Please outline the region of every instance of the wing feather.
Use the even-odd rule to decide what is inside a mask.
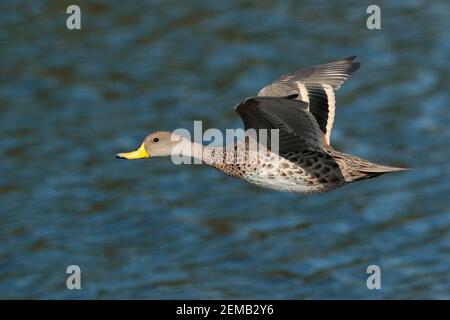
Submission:
[[[314,116],[308,109],[308,104],[304,102],[290,99],[274,97],[252,97],[244,100],[235,107],[236,111],[242,119],[246,130],[251,129],[259,130],[264,129],[268,129],[268,139],[270,143],[270,129],[279,129],[279,152],[283,153],[302,150],[306,148],[315,147],[323,147],[324,137]]]
[[[289,97],[309,103],[310,110],[316,119],[320,128],[325,135],[326,144],[330,144],[330,137],[335,115],[335,96],[334,92],[344,83],[346,79],[360,67],[360,63],[355,61],[356,55],[337,61],[305,68],[289,74],[284,75],[259,91],[258,96],[275,97]]]

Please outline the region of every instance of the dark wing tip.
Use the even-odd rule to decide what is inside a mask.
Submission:
[[[349,68],[347,71],[348,73],[348,75],[350,75],[355,72],[360,68],[361,64],[359,61],[354,61],[357,59],[357,55],[353,55],[355,56],[350,56],[345,58],[340,61],[343,61],[348,62]]]
[[[243,110],[248,108],[257,106],[259,104],[255,97],[249,97],[247,98],[246,98],[237,104],[234,108],[235,111],[239,113],[242,112],[243,112]]]
[[[355,72],[360,68],[361,64],[360,62],[352,62],[352,65],[349,71],[349,75]]]

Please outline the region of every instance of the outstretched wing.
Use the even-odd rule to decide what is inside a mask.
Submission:
[[[334,120],[335,110],[335,92],[352,73],[359,69],[360,63],[354,61],[357,56],[352,56],[341,60],[298,70],[296,72],[284,75],[269,85],[259,91],[258,96],[289,97],[309,103],[309,111],[313,114],[316,119],[321,131],[325,134],[326,143],[330,145],[330,136]]]
[[[244,100],[235,107],[235,110],[242,119],[246,130],[250,129],[254,129],[258,132],[259,129],[267,129],[268,142],[271,141],[270,129],[279,129],[279,153],[281,154],[293,151],[298,151],[313,147],[323,147],[324,137],[313,115],[308,110],[308,104],[302,101],[275,97],[252,97]]]

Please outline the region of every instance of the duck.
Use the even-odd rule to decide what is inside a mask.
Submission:
[[[404,168],[378,164],[334,149],[330,141],[336,110],[335,93],[350,76],[360,68],[360,62],[356,61],[356,55],[339,60],[305,68],[282,76],[259,91],[256,96],[247,98],[236,105],[234,109],[243,121],[245,133],[252,132],[241,139],[225,146],[207,146],[171,131],[157,131],[146,136],[138,149],[132,152],[118,153],[117,158],[130,160],[181,155],[185,158],[197,160],[226,174],[258,186],[279,191],[303,194],[315,194],[332,190],[347,184],[380,176],[384,174],[408,170]],[[262,139],[261,131],[265,131],[266,139]]]

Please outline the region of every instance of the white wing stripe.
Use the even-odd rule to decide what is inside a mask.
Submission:
[[[310,102],[309,98],[309,94],[307,89],[305,85],[301,82],[300,81],[296,81],[296,83],[298,87],[300,95],[302,101],[309,103]]]
[[[322,84],[322,86],[327,96],[328,104],[328,116],[326,126],[326,140],[327,144],[330,144],[330,137],[333,124],[335,115],[335,97],[334,92],[331,86],[327,84]]]

